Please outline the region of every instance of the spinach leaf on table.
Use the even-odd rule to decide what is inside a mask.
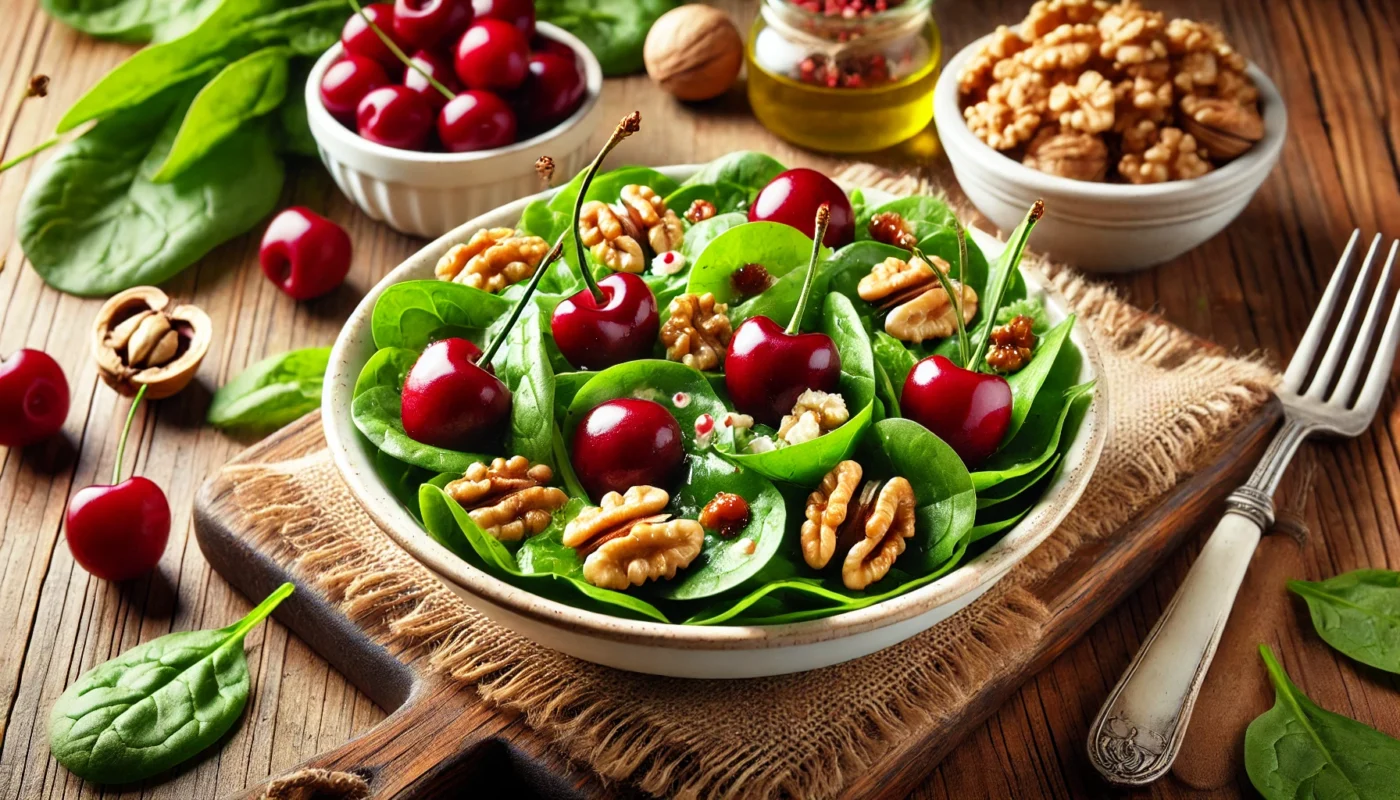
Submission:
[[[1244,743],[1244,761],[1250,781],[1266,800],[1297,800],[1301,798],[1355,798],[1359,800],[1383,800],[1400,798],[1400,741],[1358,722],[1318,707],[1292,683],[1268,646],[1260,644],[1260,652],[1276,693],[1275,705],[1248,725]]]
[[[534,572],[528,573],[522,570],[515,557],[504,545],[483,531],[463,508],[440,488],[430,483],[420,487],[420,510],[425,527],[433,538],[470,564],[506,582],[536,594],[571,605],[610,614],[666,622],[668,618],[653,605],[637,597],[625,593],[593,586],[574,573],[566,554],[556,550],[548,561],[542,559],[539,550],[549,543],[566,522],[564,510],[572,509],[575,514],[583,503],[573,502],[556,514],[550,530],[531,538],[547,537],[533,546],[529,563],[533,569],[558,569],[562,571]]]
[[[158,185],[151,177],[168,155],[192,93],[191,87],[178,87],[106,119],[58,151],[56,155],[36,171],[21,200],[16,227],[23,250],[45,282],[65,292],[87,296],[111,294],[138,284],[160,284],[223,242],[250,229],[275,208],[285,174],[268,132],[259,125],[245,126],[222,141],[176,179]]]
[[[686,186],[701,184],[733,184],[745,187],[754,195],[780,174],[787,169],[782,163],[764,153],[753,151],[737,151],[714,160],[703,166],[681,185]]]
[[[136,43],[167,41],[180,36],[198,26],[223,0],[167,0],[163,2],[148,0],[42,0],[41,7],[51,16],[72,28],[96,37]]]
[[[1314,627],[1321,638],[1334,648],[1353,659],[1388,672],[1400,673],[1400,573],[1388,570],[1371,569],[1353,571],[1319,582],[1290,580],[1287,587],[1306,601]]]
[[[510,301],[500,296],[457,283],[435,280],[417,280],[398,283],[385,289],[376,302],[372,313],[371,333],[378,348],[395,347],[420,350],[432,341],[451,337],[480,338],[482,333],[494,322],[506,315],[511,307]]]
[[[291,351],[266,358],[247,368],[216,391],[207,414],[207,423],[220,428],[256,428],[269,430],[283,426],[320,406],[322,388],[331,348],[318,347]]]
[[[657,18],[680,4],[681,0],[535,0],[537,18],[553,23],[575,35],[584,42],[599,60],[603,73],[610,77],[630,74],[643,70],[642,48],[647,34]]]
[[[249,680],[243,638],[293,592],[293,584],[283,584],[239,622],[220,630],[176,632],[138,646],[80,676],[56,701],[49,718],[49,750],[60,763],[82,779],[102,784],[132,783],[170,769],[215,743],[236,723],[248,700]]]
[[[168,183],[196,164],[216,146],[240,130],[248,121],[270,113],[278,108],[287,94],[289,52],[286,48],[272,47],[257,51],[227,66],[199,91],[185,114],[165,161],[151,178],[155,183]]]

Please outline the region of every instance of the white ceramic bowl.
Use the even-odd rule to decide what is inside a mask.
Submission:
[[[470,605],[497,623],[541,644],[590,661],[632,671],[689,678],[744,678],[804,671],[850,660],[899,643],[943,620],[981,596],[1055,529],[1081,494],[1100,455],[1107,432],[1105,387],[1101,381],[1064,461],[1059,476],[1027,516],[990,549],[940,579],[907,594],[866,608],[824,619],[777,626],[689,626],[629,620],[579,609],[524,591],[473,568],[430,537],[393,496],[374,471],[374,448],[356,429],[349,413],[354,385],[363,365],[374,351],[369,325],[374,304],[385,287],[401,281],[433,278],[433,268],[441,253],[482,227],[513,226],[530,198],[523,198],[473,220],[421,250],[390,273],[364,297],[339,334],[333,350],[323,396],[323,424],[328,446],[338,470],[362,506],[400,546],[435,574]],[[1081,325],[1071,336],[1085,356],[1079,380],[1088,381],[1102,372],[1097,352]],[[1062,299],[1031,283],[1031,291],[1042,293],[1053,323],[1067,316]],[[1002,248],[994,238],[973,231],[990,259]],[[662,168],[662,172],[679,180],[691,175],[696,165]]]
[[[586,95],[580,107],[561,124],[534,137],[499,149],[465,153],[417,152],[388,147],[365,140],[333,118],[320,102],[319,87],[324,73],[342,54],[341,44],[335,44],[314,64],[304,89],[308,120],[322,160],[342,192],[366,214],[404,233],[427,237],[441,236],[467,220],[540,188],[534,164],[539,155],[554,157],[557,175],[573,175],[584,167],[594,153],[588,144],[601,112],[602,71],[596,58],[578,38],[549,23],[541,22],[536,25],[542,35],[566,44],[577,53],[586,79]]]
[[[957,53],[945,67],[935,90],[935,124],[961,188],[976,207],[1005,232],[1014,229],[1036,198],[1044,199],[1047,213],[1036,228],[1030,245],[1036,250],[1090,271],[1121,272],[1138,270],[1170,260],[1210,239],[1238,216],[1277,162],[1287,131],[1285,106],[1274,84],[1255,65],[1246,70],[1259,89],[1266,137],[1242,156],[1197,179],[1150,185],[1117,184],[1080,181],[1042,173],[994,150],[970,132],[961,111],[957,78],[965,63],[988,36]]]

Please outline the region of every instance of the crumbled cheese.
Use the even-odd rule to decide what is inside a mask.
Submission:
[[[688,393],[682,392],[678,392],[673,395],[672,400],[674,406],[679,409],[687,407],[691,401],[691,397]]]
[[[789,445],[800,444],[817,439],[823,433],[818,414],[813,411],[805,411],[793,421],[791,416],[784,418],[782,437]]]
[[[738,551],[744,555],[753,555],[756,550],[756,543],[753,539],[743,538],[738,541],[735,546]]]
[[[759,436],[750,441],[747,448],[747,452],[755,454],[760,453],[775,451],[778,447],[770,436]]]
[[[651,263],[651,270],[654,275],[669,276],[679,273],[686,266],[686,258],[678,251],[673,250],[661,253],[655,256]]]
[[[753,416],[727,412],[721,419],[719,424],[725,428],[732,428],[737,432],[751,429],[754,424]]]

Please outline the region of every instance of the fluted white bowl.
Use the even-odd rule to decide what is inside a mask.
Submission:
[[[597,59],[581,41],[559,27],[541,21],[536,27],[543,36],[566,44],[576,52],[585,75],[586,95],[580,107],[562,123],[531,138],[501,148],[467,153],[422,152],[393,148],[368,141],[336,120],[320,102],[319,88],[324,72],[342,56],[342,46],[337,42],[315,64],[304,87],[308,121],[323,162],[344,195],[369,216],[407,234],[436,238],[467,220],[540,189],[534,163],[539,156],[548,155],[555,159],[557,175],[573,175],[584,167],[592,154],[588,144],[602,110],[598,102],[604,77]]]
[[[1281,95],[1266,75],[1251,63],[1246,72],[1258,88],[1266,136],[1243,155],[1197,179],[1142,185],[1081,181],[1043,173],[991,148],[971,133],[963,118],[957,79],[965,63],[989,37],[982,38],[953,56],[945,67],[935,90],[935,121],[938,134],[961,188],[976,208],[1005,232],[1014,229],[1036,198],[1045,200],[1046,214],[1036,228],[1030,244],[1035,250],[1092,272],[1124,272],[1140,270],[1173,259],[1212,238],[1240,214],[1277,162],[1286,136],[1287,118]]]

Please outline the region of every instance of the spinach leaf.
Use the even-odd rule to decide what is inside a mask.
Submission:
[[[875,421],[878,422],[886,416],[893,417],[901,417],[901,411],[899,401],[901,388],[893,383],[882,363],[878,359],[874,362],[876,386],[876,397],[882,413],[877,415]]]
[[[917,534],[909,544],[911,552],[905,554],[898,563],[905,570],[918,559],[923,560],[920,572],[939,569],[961,552],[976,516],[976,494],[972,478],[956,452],[939,438],[917,423],[904,419],[888,419],[875,424],[867,438],[862,462],[879,474],[904,476],[913,485],[917,503]]]
[[[374,467],[376,473],[403,507],[421,523],[418,500],[419,486],[441,476],[435,476],[431,471],[402,462],[382,451],[377,450],[374,455]],[[450,480],[459,476],[449,473],[444,473]]]
[[[371,389],[379,387],[387,387],[401,393],[404,380],[420,354],[415,351],[404,348],[385,348],[375,352],[362,368],[351,396],[356,397]]]
[[[1037,399],[1020,433],[972,474],[975,487],[980,493],[1008,480],[1033,473],[1054,456],[1064,435],[1071,436],[1088,405],[1094,384],[1091,382],[1072,387],[1063,393],[1043,392]]]
[[[1068,340],[1075,321],[1075,316],[1071,315],[1042,337],[1034,349],[1031,361],[1020,370],[1005,377],[1013,395],[1012,415],[1003,441],[1011,441],[1023,425],[1035,399],[1052,370],[1064,344]],[[1076,372],[1080,358],[1077,349],[1072,347],[1064,355],[1074,363]]]
[[[624,593],[592,586],[570,571],[525,573],[503,544],[481,530],[467,512],[440,488],[430,483],[420,487],[420,509],[425,526],[431,536],[468,563],[502,580],[536,594],[575,606],[610,614],[665,622],[669,621],[662,612],[646,601]],[[567,559],[556,551],[557,558],[548,564],[553,567],[569,568]],[[531,555],[532,568],[542,568],[546,562]],[[562,514],[556,514],[555,524],[561,522]],[[546,539],[534,547],[540,548],[550,540]],[[576,513],[581,504],[573,504]]]
[[[753,194],[749,188],[738,184],[723,182],[711,184],[686,184],[665,197],[666,206],[675,211],[679,215],[683,215],[696,200],[704,199],[715,206],[717,214],[731,213],[747,209]]]
[[[561,509],[555,513],[554,518],[545,530],[525,540],[515,554],[518,567],[524,574],[554,574],[583,580],[582,573],[583,563],[576,550],[563,544],[562,536],[565,525],[574,518],[588,504],[586,499],[571,497],[570,501]]]
[[[511,425],[507,435],[506,450],[511,454],[524,456],[534,462],[553,466],[554,406],[554,378],[545,347],[541,315],[537,311],[525,315],[518,321],[498,359],[497,375],[511,392]]]
[[[1023,477],[1006,480],[987,490],[978,492],[977,503],[979,511],[1016,499],[1038,483],[1055,469],[1062,457],[1062,450],[1067,449],[1065,437],[1061,436],[1061,451],[1058,451],[1042,465]]]
[[[1011,516],[1001,519],[997,519],[984,522],[979,521],[968,533],[968,543],[975,543],[1004,532],[1019,523],[1030,511],[1030,507],[1028,506],[1017,511]]]
[[[652,168],[639,166],[629,166],[612,170],[595,177],[584,200],[598,200],[611,204],[619,202],[622,190],[626,185],[633,184],[648,186],[663,198],[678,188],[676,181]],[[681,214],[685,209],[678,209],[676,213]]]
[[[874,361],[868,336],[850,301],[841,294],[831,293],[826,296],[822,312],[823,329],[833,340],[841,357],[840,391],[851,414],[845,424],[810,441],[761,453],[735,453],[728,444],[720,448],[728,460],[771,479],[810,487],[818,483],[825,474],[853,452],[872,420],[875,395]]]
[[[900,215],[915,238],[921,240],[939,232],[952,230],[956,218],[951,208],[942,200],[926,195],[913,195],[892,200],[876,207],[867,207],[863,218],[857,215],[856,240],[870,240],[869,222],[876,214],[892,212]],[[956,258],[949,262],[956,265]]]
[[[588,494],[579,481],[573,468],[560,425],[556,422],[553,428],[553,442],[554,462],[566,492],[570,497],[588,502]]]
[[[268,133],[260,126],[248,126],[229,136],[172,182],[160,184],[151,181],[155,168],[166,160],[188,102],[189,89],[182,86],[104,120],[67,145],[36,171],[21,200],[16,226],[24,252],[45,282],[63,291],[84,296],[107,295],[138,285],[162,283],[225,241],[249,230],[275,208],[285,176]]]
[[[95,37],[135,43],[167,41],[180,36],[194,28],[223,1],[221,0],[169,0],[165,2],[152,2],[148,0],[42,0],[41,5],[48,14],[64,24]]]
[[[714,596],[741,586],[762,572],[777,555],[783,542],[787,518],[784,499],[772,483],[754,472],[737,468],[713,454],[688,457],[688,478],[680,485],[672,499],[670,510],[679,518],[695,519],[706,504],[722,491],[742,496],[749,504],[750,522],[729,539],[707,531],[703,548],[698,558],[672,580],[656,585],[653,590],[658,596],[671,600],[695,600]]]
[[[810,237],[791,226],[770,222],[745,223],[726,230],[713,239],[691,266],[689,282],[686,291],[693,294],[713,293],[718,301],[732,304],[737,297],[731,278],[733,273],[747,264],[756,263],[763,265],[770,275],[778,279],[791,273],[797,273],[797,287],[799,291],[803,273],[811,254],[813,243]],[[753,303],[774,290],[775,286],[745,302]],[[789,309],[795,308],[796,298],[794,293]]]
[[[50,715],[50,751],[61,764],[83,779],[102,784],[128,783],[141,780],[178,765],[218,741],[236,722],[248,702],[249,678],[243,647],[243,638],[293,592],[293,585],[286,582],[236,624],[218,630],[175,632],[138,646],[80,676],[57,700]]]
[[[490,455],[461,452],[419,442],[408,436],[402,425],[401,392],[386,386],[375,386],[354,397],[351,409],[352,419],[358,430],[377,448],[397,460],[435,472],[463,473],[473,463],[491,461]]]
[[[503,297],[457,283],[435,280],[418,280],[399,283],[387,288],[376,301],[371,317],[371,332],[378,348],[397,347],[420,350],[433,341],[451,337],[463,337],[479,340],[483,331],[510,311],[511,302]]]
[[[745,187],[755,194],[788,168],[767,154],[754,151],[737,151],[710,162],[702,167],[681,185],[688,186],[699,184],[718,184],[729,183]]]
[[[642,50],[646,35],[658,17],[680,4],[680,0],[535,0],[538,18],[558,25],[581,39],[597,57],[604,74],[611,77],[631,74],[643,70]]]
[[[220,143],[240,130],[246,122],[276,110],[287,94],[289,49],[273,47],[260,50],[227,66],[199,91],[185,115],[165,161],[151,178],[154,183],[168,183],[195,165]]]
[[[562,211],[552,210],[548,201],[537,199],[530,202],[523,211],[518,227],[523,234],[538,236],[549,242],[554,241],[570,222]]]
[[[713,240],[725,232],[747,222],[746,215],[736,212],[718,214],[692,226],[686,231],[681,248],[681,252],[691,267]]]
[[[1032,321],[1032,332],[1037,336],[1045,336],[1051,327],[1044,304],[1038,300],[1027,298],[1023,298],[1006,304],[998,311],[994,325],[1001,325],[1009,323],[1014,317],[1022,315],[1030,317]]]
[[[1400,798],[1400,742],[1358,722],[1318,707],[1291,682],[1267,645],[1260,645],[1260,652],[1276,692],[1276,705],[1249,724],[1245,736],[1245,766],[1252,784],[1266,800],[1294,800],[1298,798],[1353,798],[1371,800]]]
[[[903,385],[918,360],[916,356],[905,347],[903,343],[883,331],[876,331],[872,338],[872,347],[875,361],[883,368],[897,392],[902,392]]]
[[[729,411],[701,372],[683,364],[667,360],[640,360],[619,364],[597,373],[577,391],[570,404],[563,428],[566,441],[571,440],[574,429],[585,414],[601,403],[612,399],[634,397],[652,400],[660,404],[677,419],[687,451],[697,453],[704,450],[696,444],[695,422],[702,414],[709,414],[716,420]],[[714,442],[728,444],[733,440],[718,432]],[[678,406],[674,399],[678,393],[687,396],[683,405]]]
[[[290,351],[263,359],[246,369],[223,386],[215,393],[207,415],[207,423],[220,428],[245,427],[267,429],[278,428],[319,407],[323,383],[331,348],[317,347]]]
[[[1356,570],[1319,582],[1293,580],[1288,582],[1288,588],[1307,602],[1314,627],[1321,638],[1337,650],[1358,661],[1392,673],[1400,673],[1400,573],[1387,570]]]

